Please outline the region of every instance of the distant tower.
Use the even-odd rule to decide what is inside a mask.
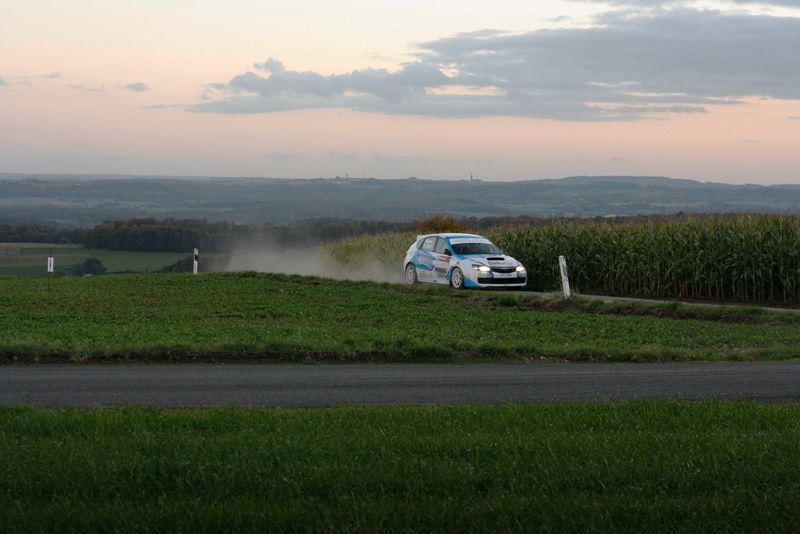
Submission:
[[[470,173],[470,182],[474,182],[474,180],[473,173]]]

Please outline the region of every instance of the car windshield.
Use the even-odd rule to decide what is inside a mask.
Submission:
[[[495,245],[489,242],[467,242],[465,243],[461,243],[453,244],[452,246],[454,253],[460,255],[483,254],[502,254],[501,250]]]

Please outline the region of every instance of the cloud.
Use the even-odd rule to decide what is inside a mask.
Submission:
[[[105,92],[105,85],[97,85],[77,84],[73,84],[68,86],[69,88],[73,90],[86,92],[99,94]]]
[[[391,72],[385,69],[369,69],[355,70],[347,74],[326,76],[311,71],[301,72],[286,70],[282,63],[270,57],[266,62],[253,65],[257,70],[268,73],[266,77],[252,72],[248,72],[235,77],[228,83],[228,88],[256,93],[263,97],[271,97],[281,95],[288,91],[324,98],[355,92],[377,96],[391,102],[397,102],[421,94],[425,88],[446,85],[450,79],[435,66],[419,62],[405,65],[399,71]]]
[[[186,106],[182,104],[155,104],[143,106],[144,109],[151,110],[173,109],[176,108],[186,108]]]
[[[637,13],[613,11],[599,15],[594,27],[547,29],[515,34],[491,30],[455,35],[418,45],[415,61],[399,65],[396,70],[364,68],[338,74],[291,70],[272,57],[224,83],[209,84],[204,102],[188,107],[189,111],[234,114],[265,113],[302,109],[341,108],[376,113],[446,117],[513,116],[582,121],[632,120],[664,114],[708,112],[708,106],[741,104],[746,98],[800,99],[800,19],[692,9],[676,9]],[[657,4],[641,0],[637,4]]]
[[[134,82],[123,86],[123,89],[138,92],[144,92],[149,90],[150,88],[148,85],[142,82]]]
[[[800,0],[733,0],[734,3],[741,4],[754,4],[769,5],[791,7],[800,7]]]
[[[4,78],[0,75],[0,87],[5,86],[11,87],[12,86],[26,86],[31,87],[36,86],[36,80],[55,80],[60,78],[61,74],[58,72],[52,72],[52,73],[32,75],[14,76],[10,78]]]
[[[358,155],[349,153],[342,153],[334,151],[330,151],[328,154],[328,159],[332,161],[337,163],[350,164],[354,164],[358,162]]]
[[[576,2],[587,3],[605,4],[614,6],[637,7],[654,7],[659,8],[678,5],[688,5],[696,3],[696,0],[571,0]],[[794,7],[800,7],[800,0],[726,0],[730,3],[741,5],[760,5],[771,6]]]
[[[800,120],[800,115],[795,115],[791,116],[786,117],[791,120]]]

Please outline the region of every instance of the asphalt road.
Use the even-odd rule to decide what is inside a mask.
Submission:
[[[800,363],[717,363],[713,364],[595,364],[467,365],[433,364],[399,365],[390,364],[348,365],[130,365],[15,366],[0,367],[0,405],[78,406],[83,407],[129,404],[169,407],[196,406],[266,406],[299,407],[374,404],[481,404],[584,400],[663,399],[800,399]]]

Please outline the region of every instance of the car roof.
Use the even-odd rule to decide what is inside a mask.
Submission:
[[[448,238],[474,238],[487,239],[484,237],[476,234],[460,233],[436,233],[432,234],[425,234],[417,236],[417,240],[428,237],[434,236]]]

